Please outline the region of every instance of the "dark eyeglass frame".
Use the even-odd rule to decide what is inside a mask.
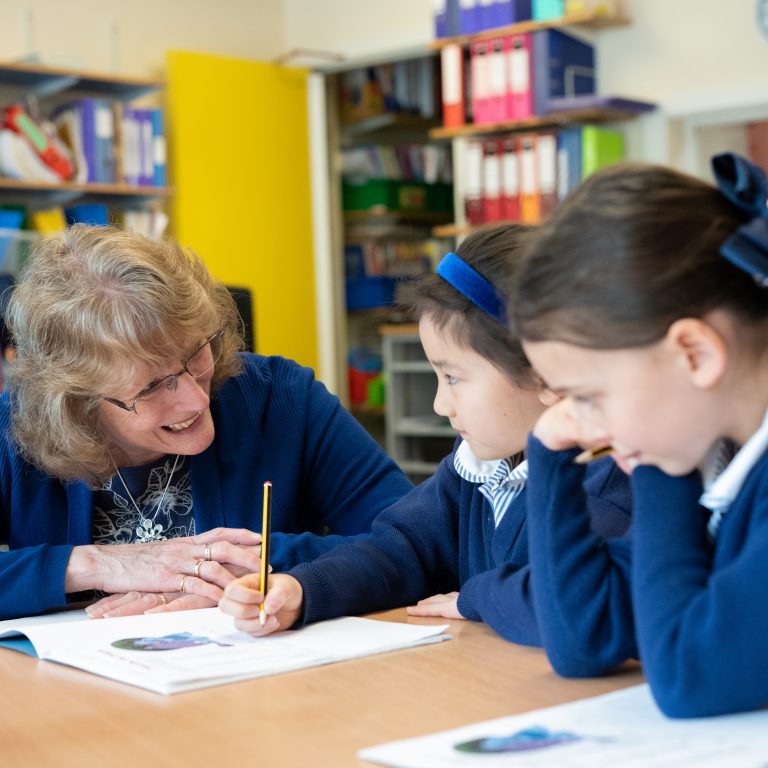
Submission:
[[[136,403],[149,395],[159,391],[164,388],[175,391],[177,386],[178,379],[185,373],[189,374],[192,378],[196,380],[213,369],[221,354],[214,356],[212,367],[200,374],[196,375],[189,370],[188,366],[195,356],[215,341],[223,336],[223,330],[221,329],[212,334],[190,354],[183,366],[177,373],[169,374],[151,383],[130,400],[130,404],[120,400],[106,396],[102,399],[126,411],[136,413]]]

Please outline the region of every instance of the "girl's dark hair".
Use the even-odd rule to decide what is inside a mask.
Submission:
[[[518,275],[509,308],[512,326],[520,338],[533,341],[557,340],[593,348],[611,349],[648,345],[662,338],[671,324],[682,317],[702,317],[716,308],[727,308],[752,325],[768,316],[768,293],[719,254],[720,245],[746,220],[744,214],[729,203],[714,187],[698,179],[664,167],[641,164],[626,164],[607,168],[589,177],[560,207],[532,241]]]
[[[397,293],[398,304],[407,310],[417,322],[423,315],[428,315],[437,329],[446,331],[458,344],[470,348],[486,359],[517,383],[523,385],[534,385],[536,380],[518,339],[503,325],[488,315],[441,277],[436,274],[430,274],[415,279],[401,285]],[[489,225],[468,236],[454,252],[489,281],[505,299],[508,294],[508,288],[521,257],[524,242],[532,228],[517,224]]]

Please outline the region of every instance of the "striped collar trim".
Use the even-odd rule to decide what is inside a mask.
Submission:
[[[487,485],[489,489],[505,486],[525,485],[528,474],[527,459],[513,467],[512,462],[507,458],[490,461],[485,461],[477,458],[472,452],[468,442],[464,440],[454,454],[454,467],[461,478],[474,484]]]

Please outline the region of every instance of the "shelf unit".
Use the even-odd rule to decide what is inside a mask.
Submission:
[[[426,47],[420,51],[411,51],[401,57],[337,68],[324,77],[327,134],[329,153],[329,187],[331,202],[331,234],[338,295],[343,298],[346,273],[345,247],[358,245],[366,249],[373,245],[384,250],[390,246],[411,244],[416,248],[433,239],[432,228],[450,223],[454,217],[451,209],[440,212],[393,208],[383,204],[374,204],[363,210],[344,211],[342,207],[342,153],[374,145],[389,149],[404,145],[420,145],[430,141],[429,132],[441,125],[439,95],[435,89],[439,78],[437,52]],[[346,77],[371,66],[399,67],[417,59],[429,62],[433,69],[433,88],[424,91],[433,101],[434,112],[430,115],[401,112],[365,114],[366,99],[362,99],[351,116],[342,106]],[[383,356],[383,345],[379,330],[382,325],[402,323],[406,319],[397,307],[349,309],[342,303],[335,313],[334,334],[335,356],[340,375],[336,389],[341,399],[360,422],[384,446],[390,418],[387,403],[382,407],[350,402],[347,373],[347,356],[350,351],[364,349]],[[390,176],[391,168],[385,163],[385,176]],[[405,269],[416,267],[408,264]]]
[[[611,107],[591,107],[533,116],[523,120],[478,124],[470,123],[453,127],[440,126],[429,130],[430,139],[434,141],[450,140],[452,148],[455,187],[453,221],[436,225],[433,229],[433,236],[461,239],[476,229],[467,222],[462,194],[465,176],[463,166],[468,141],[474,138],[491,137],[504,134],[543,131],[565,127],[592,124],[627,124],[638,117],[639,112]],[[609,12],[597,10],[590,10],[543,21],[525,21],[472,34],[434,40],[432,46],[438,50],[453,44],[466,48],[475,41],[531,32],[544,29],[577,28],[594,32],[631,25],[631,20],[622,12]]]
[[[67,100],[87,95],[103,96],[123,100],[132,100],[163,88],[163,81],[145,78],[136,78],[14,62],[0,62],[0,109],[31,94],[39,98]]]
[[[367,142],[389,142],[422,141],[427,131],[440,126],[440,119],[401,113],[384,113],[352,121],[343,122],[340,127],[341,133],[342,146],[348,146],[354,144],[357,139],[362,137]]]
[[[386,379],[386,435],[385,446],[389,454],[414,481],[418,482],[435,473],[441,459],[450,453],[457,435],[446,419],[435,414],[432,407],[436,389],[436,379],[434,371],[425,357],[416,325],[385,325],[380,328],[383,344],[384,371]]]
[[[633,119],[637,116],[637,112],[607,108],[591,108],[589,109],[576,109],[558,113],[552,113],[523,120],[484,124],[468,124],[456,127],[448,128],[441,127],[430,130],[429,135],[431,139],[436,140],[475,136],[490,135],[498,133],[510,133],[555,128],[573,124],[595,123],[599,124],[620,122]]]
[[[466,46],[477,40],[491,39],[496,37],[531,32],[543,29],[556,28],[575,26],[595,31],[616,27],[629,26],[632,22],[622,13],[613,13],[597,10],[592,10],[568,14],[562,17],[539,21],[530,20],[500,27],[493,28],[469,35],[441,38],[433,41],[433,47],[439,49],[452,44]]]
[[[436,226],[450,221],[452,215],[447,212],[434,212],[404,211],[390,210],[383,207],[379,208],[373,208],[363,211],[344,211],[344,222],[348,224],[375,223],[399,223],[417,226]]]
[[[31,97],[37,99],[46,112],[55,109],[59,104],[87,97],[105,98],[119,101],[130,101],[161,91],[164,87],[163,81],[153,79],[128,77],[13,62],[0,62],[0,110]],[[163,201],[174,192],[170,187],[134,186],[119,183],[109,184],[23,181],[0,176],[0,203],[21,203],[31,210],[66,204],[75,201],[103,201],[118,207],[145,204],[152,200]]]

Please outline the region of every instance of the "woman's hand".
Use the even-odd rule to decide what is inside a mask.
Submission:
[[[458,592],[451,592],[446,594],[437,594],[419,601],[416,606],[408,606],[406,609],[409,615],[425,617],[441,617],[451,619],[465,619],[457,608]]]
[[[293,577],[286,574],[270,575],[268,581],[268,592],[265,599],[259,590],[260,577],[255,572],[231,582],[224,590],[224,594],[219,604],[221,610],[235,618],[235,626],[238,630],[250,633],[255,636],[261,636],[289,628],[301,617],[303,606],[303,590],[299,581]],[[266,616],[265,625],[261,626],[259,620],[259,608],[263,600]]]
[[[196,536],[145,543],[113,545],[89,545],[76,547],[72,550],[65,577],[65,592],[70,593],[93,589],[124,595],[133,592],[168,594],[180,593],[207,598],[213,605],[219,601],[224,587],[237,577],[260,569],[261,535],[245,529],[216,528]]]
[[[215,607],[218,602],[207,597],[186,593],[177,592],[173,593],[157,593],[132,591],[127,593],[110,595],[97,601],[86,608],[86,613],[92,618],[108,618],[149,613],[155,613]]]

